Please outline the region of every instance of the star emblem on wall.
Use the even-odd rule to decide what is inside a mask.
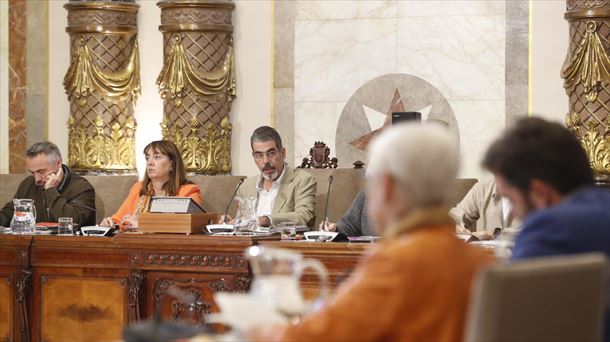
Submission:
[[[392,124],[392,112],[405,112],[405,104],[398,88],[396,88],[391,102],[388,107],[388,110],[384,113],[378,111],[366,105],[362,104],[362,106],[371,130],[370,132],[360,137],[349,142],[349,144],[360,150],[365,151],[370,141],[384,129]],[[420,112],[422,115],[422,121],[426,121],[432,105],[429,105],[422,108],[414,110]]]

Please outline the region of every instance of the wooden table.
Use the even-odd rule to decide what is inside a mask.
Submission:
[[[0,340],[46,341],[119,339],[124,326],[152,316],[155,309],[159,310],[163,317],[190,321],[197,325],[205,325],[207,313],[218,311],[212,295],[218,291],[248,291],[251,279],[247,262],[243,254],[244,249],[256,244],[293,249],[323,262],[329,270],[333,287],[351,272],[369,244],[289,242],[273,241],[268,238],[206,236],[200,235],[134,235],[122,234],[113,238],[97,237],[22,236],[0,235]],[[167,292],[172,285],[197,298],[197,304],[189,309]],[[318,280],[307,274],[303,278],[303,284],[307,293],[317,292]]]

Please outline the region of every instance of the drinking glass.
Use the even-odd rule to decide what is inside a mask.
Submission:
[[[278,227],[281,235],[281,240],[292,240],[296,238],[296,226],[295,222],[281,222]]]
[[[70,217],[60,217],[58,220],[58,235],[66,236],[70,236],[73,235],[73,219]]]

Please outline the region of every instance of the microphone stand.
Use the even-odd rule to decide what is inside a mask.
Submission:
[[[329,203],[331,186],[334,179],[334,178],[331,174],[328,179],[328,188],[326,202],[325,204],[324,219],[322,223],[323,230],[324,229],[326,229],[326,224],[328,219],[327,216],[328,207]]]
[[[236,187],[232,196],[227,204],[224,214],[223,224],[226,224],[227,222],[228,211],[231,203],[232,203],[239,189],[245,180],[245,178],[241,178]]]

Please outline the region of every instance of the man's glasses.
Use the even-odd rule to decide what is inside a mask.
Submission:
[[[262,152],[253,152],[252,154],[255,160],[259,161],[263,160],[265,156],[269,159],[273,159],[277,157],[279,153],[279,151],[275,149],[272,149],[264,153]]]

